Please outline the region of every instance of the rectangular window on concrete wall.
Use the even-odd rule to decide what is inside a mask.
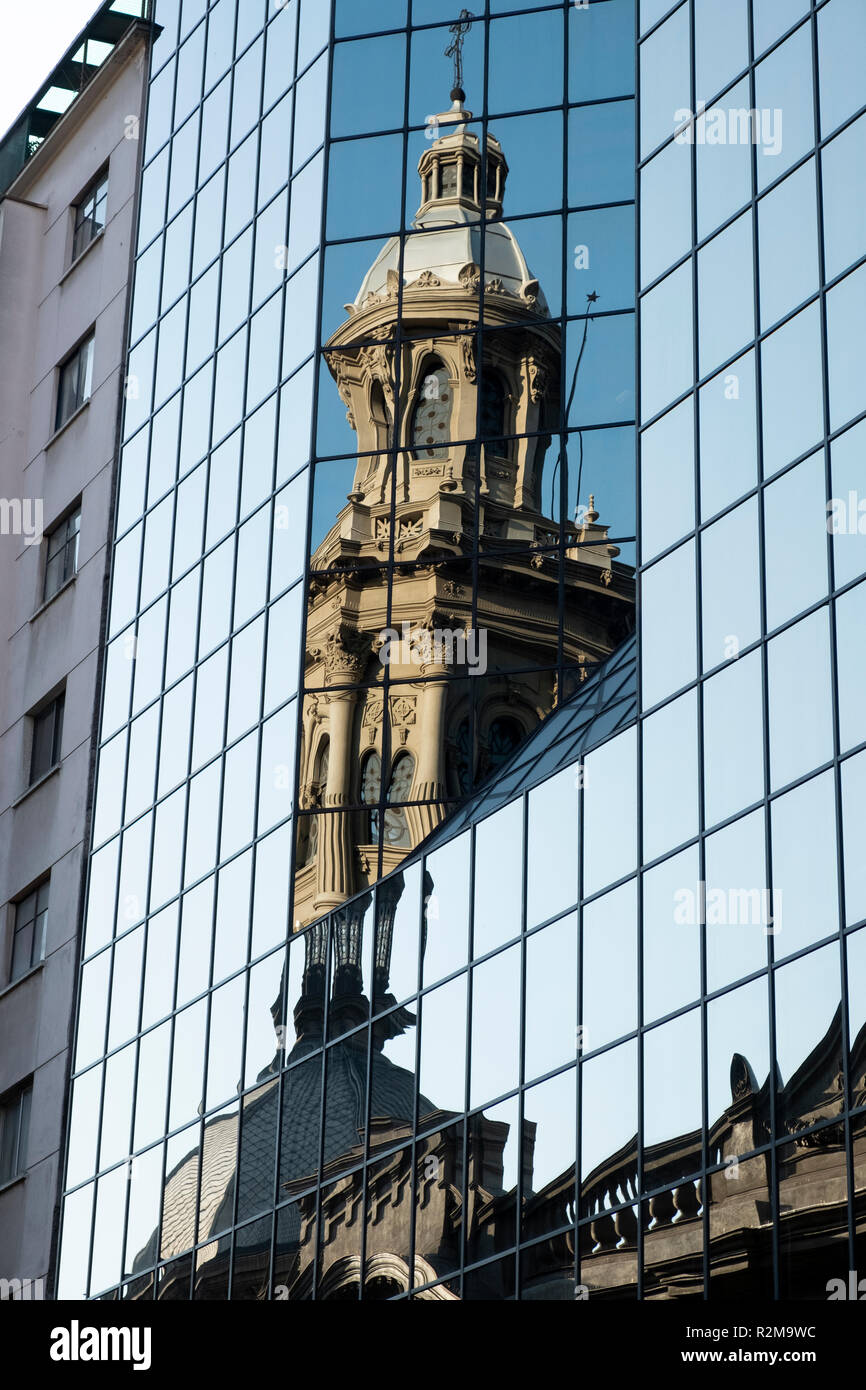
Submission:
[[[94,335],[90,334],[60,367],[58,374],[58,390],[54,429],[59,430],[82,406],[90,397],[92,389]]]
[[[62,521],[48,533],[43,590],[43,601],[46,602],[77,573],[81,519],[81,509],[79,505]]]
[[[0,1100],[0,1186],[13,1180],[26,1170],[32,1088],[29,1084]]]
[[[47,880],[14,904],[10,982],[17,979],[44,959],[49,893],[49,884]]]
[[[65,695],[61,692],[45,706],[31,716],[31,747],[29,781],[31,785],[36,782],[60,763]]]
[[[96,180],[79,201],[74,210],[72,261],[76,260],[104,229],[108,194],[108,175],[107,171]]]

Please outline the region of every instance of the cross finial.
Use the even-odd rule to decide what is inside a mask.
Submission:
[[[463,89],[463,68],[462,61],[465,38],[473,21],[473,17],[468,10],[463,8],[456,22],[449,26],[449,31],[454,37],[445,51],[445,56],[453,59],[454,65],[454,79],[450,99],[460,101],[465,100],[465,93]]]

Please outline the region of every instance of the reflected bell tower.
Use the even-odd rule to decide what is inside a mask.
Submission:
[[[562,334],[512,228],[503,220],[509,168],[501,142],[474,125],[457,80],[449,108],[430,120],[434,137],[418,159],[419,205],[410,233],[387,240],[323,351],[358,445],[351,491],[311,557],[295,903],[296,925],[305,925],[386,875],[441,822],[451,805],[493,770],[564,697],[558,670],[569,668],[571,689],[628,634],[633,623],[634,582],[592,504],[579,524],[545,514],[543,492],[551,496],[550,472],[560,447]]]

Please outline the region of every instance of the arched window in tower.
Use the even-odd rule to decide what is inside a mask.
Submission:
[[[370,400],[371,416],[374,427],[377,450],[386,451],[390,445],[391,423],[386,403],[383,385],[378,381],[374,381],[371,389]]]
[[[523,740],[523,731],[517,719],[501,716],[492,720],[488,730],[485,763],[485,775],[489,775],[505,763]]]
[[[466,718],[459,723],[449,753],[453,794],[464,796],[470,792],[472,777],[472,758],[470,722]]]
[[[487,455],[494,454],[507,457],[509,453],[509,444],[502,436],[510,431],[507,415],[508,395],[504,379],[497,373],[485,368],[480,389],[479,418],[479,434]],[[470,456],[476,456],[476,446],[474,442],[470,449]]]
[[[407,752],[401,752],[396,758],[393,765],[386,800],[388,804],[384,816],[384,843],[392,847],[407,848],[411,847],[408,822],[405,810],[397,809],[409,799],[415,772],[415,757]]]
[[[440,168],[440,197],[451,197],[456,196],[458,188],[458,166],[456,160],[442,162]]]
[[[422,372],[411,427],[411,446],[417,457],[430,458],[447,458],[449,450],[453,401],[448,369],[439,361],[434,359],[427,363]]]
[[[362,763],[360,793],[361,804],[369,808],[365,813],[365,825],[364,834],[368,843],[377,843],[379,836],[379,805],[381,790],[381,759],[379,753],[373,750],[366,754]]]
[[[307,790],[307,801],[310,807],[319,807],[323,805],[327,783],[329,763],[329,743],[327,739],[316,754],[314,776]],[[309,864],[315,859],[319,842],[320,816],[316,814],[302,818],[307,822],[306,831],[306,844],[300,844],[299,860],[303,864]]]

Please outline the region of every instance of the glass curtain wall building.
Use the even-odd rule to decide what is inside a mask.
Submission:
[[[856,627],[866,558],[857,523],[857,436],[866,407],[853,336],[862,315],[866,234],[854,192],[866,156],[854,61],[865,23],[858,4],[603,0],[519,7],[499,0],[462,14],[441,1],[160,1],[152,65],[64,1205],[58,1296],[197,1299],[825,1297],[826,1281],[858,1266],[858,1145],[865,1093],[862,895],[855,845],[864,810]]]

